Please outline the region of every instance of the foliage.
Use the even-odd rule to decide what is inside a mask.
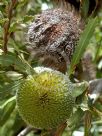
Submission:
[[[73,73],[73,69],[74,65],[76,65],[80,60],[80,59],[82,56],[86,47],[87,47],[90,40],[93,34],[94,30],[94,28],[95,28],[97,24],[97,19],[98,21],[97,17],[95,18],[93,20],[93,18],[89,20],[88,24],[86,28],[81,36],[77,47],[75,52],[73,56],[73,58],[71,62],[70,69],[70,75],[72,71]]]
[[[10,0],[12,1],[5,0],[1,0],[0,3],[0,136],[13,136],[17,135],[20,131],[26,127],[26,125],[23,121],[19,115],[16,107],[16,103],[15,98],[16,92],[19,88],[22,81],[28,75],[33,73],[33,67],[39,65],[35,59],[31,61],[30,56],[26,49],[27,41],[27,29],[30,23],[34,20],[34,16],[42,11],[42,8],[45,8],[47,4],[50,8],[52,5],[49,0],[17,0]],[[81,133],[85,132],[86,136],[102,136],[102,97],[100,97],[93,105],[88,97],[84,91],[83,93],[77,92],[80,94],[76,100],[76,107],[74,108],[74,112],[72,116],[68,121],[68,125],[63,133],[63,136],[74,135],[72,136],[77,136],[76,133]],[[72,63],[71,68],[72,72],[79,61],[83,55],[85,50],[91,52],[92,56],[93,63],[96,68],[96,78],[102,78],[102,18],[102,14],[101,11],[99,15],[95,19],[91,19],[85,29],[79,41],[78,47],[75,52]],[[42,129],[42,136],[49,133]],[[85,15],[86,17],[87,10],[84,4],[83,8],[83,12],[85,9]],[[36,136],[32,132],[27,135],[30,136]],[[79,50],[82,45],[84,47]],[[96,26],[97,22],[99,24]],[[95,32],[93,32],[95,27]]]

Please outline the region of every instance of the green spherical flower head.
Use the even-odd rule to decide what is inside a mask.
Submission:
[[[68,78],[63,74],[57,71],[56,71],[49,69],[43,68],[43,71],[33,76],[28,77],[21,86],[17,93],[17,106],[20,114],[25,121],[36,128],[47,129],[56,127],[61,123],[62,123],[67,120],[70,116],[72,112],[74,104],[74,99],[71,92],[71,88],[72,86]]]

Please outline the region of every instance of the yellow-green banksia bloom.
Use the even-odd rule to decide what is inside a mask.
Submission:
[[[34,128],[48,129],[57,127],[60,124],[66,121],[71,115],[72,114],[75,101],[75,97],[73,95],[73,91],[75,87],[70,81],[68,77],[60,72],[52,70],[52,69],[41,67],[36,67],[35,70],[37,73],[36,75],[30,76],[26,79],[25,80],[18,91],[17,92],[17,106],[20,114],[25,121],[26,122],[30,125],[36,127]]]

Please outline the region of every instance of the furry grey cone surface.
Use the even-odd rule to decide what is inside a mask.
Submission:
[[[80,24],[80,20],[73,12],[64,10],[60,9],[62,8],[57,9],[57,8],[55,9],[47,10],[36,16],[34,22],[32,22],[28,29],[28,42],[30,43],[28,47],[28,48],[30,47],[31,48],[30,52],[34,55],[33,57],[34,59],[38,59],[40,64],[41,63],[44,66],[50,67],[51,68],[62,72],[65,73],[67,69],[67,67],[70,63],[74,50],[80,35],[81,30],[79,24]]]

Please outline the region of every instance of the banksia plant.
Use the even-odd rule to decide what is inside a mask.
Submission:
[[[41,4],[41,0],[31,1],[21,1],[14,0],[1,2],[0,5],[1,12],[0,13],[0,29],[1,27],[0,33],[4,36],[0,36],[0,109],[0,135],[5,136],[24,136],[28,134],[30,136],[34,135],[49,136],[58,136],[73,135],[81,130],[84,136],[91,136],[95,131],[95,126],[98,133],[100,133],[100,128],[102,112],[101,99],[102,79],[95,79],[102,77],[102,72],[95,68],[92,63],[93,59],[90,54],[93,50],[88,49],[89,53],[85,52],[93,34],[98,22],[98,18],[97,14],[102,4],[101,0],[93,0],[93,4],[90,0],[52,0],[54,7],[50,9],[41,12]],[[27,24],[28,30],[27,35],[28,45],[24,46],[24,32],[22,38],[22,30],[25,30]],[[96,56],[94,61],[95,65],[101,56],[98,48],[95,54],[94,50],[92,55]],[[101,46],[101,33],[98,36]],[[51,4],[48,0],[42,0],[42,3],[47,2]],[[35,15],[39,11],[40,11],[39,15]],[[29,53],[25,52],[29,50]]]
[[[72,115],[75,102],[77,96],[75,92],[76,91],[81,90],[81,89],[85,91],[89,85],[85,82],[77,84],[73,84],[70,80],[69,77],[61,73],[66,73],[66,72],[70,65],[72,57],[74,53],[75,48],[81,33],[83,31],[85,24],[86,14],[84,16],[82,11],[80,15],[79,15],[78,11],[80,10],[80,6],[84,5],[80,2],[75,4],[75,5],[68,1],[64,1],[60,0],[62,1],[55,1],[56,3],[58,2],[63,7],[47,10],[36,16],[34,22],[30,24],[29,28],[28,29],[28,40],[29,44],[28,48],[29,50],[29,45],[33,53],[34,57],[38,59],[41,64],[46,67],[49,67],[49,69],[42,67],[40,72],[27,78],[21,86],[17,93],[17,106],[20,114],[25,121],[30,125],[36,128],[49,130],[50,129],[56,128],[60,125],[67,121],[70,117]],[[68,3],[73,5],[74,6],[74,10],[67,10],[69,7]],[[91,11],[87,13],[87,17],[88,16],[93,13]],[[82,20],[82,14],[84,18]],[[39,69],[37,67],[35,71]],[[62,8],[65,6],[65,9]],[[90,11],[90,6],[89,9]]]

